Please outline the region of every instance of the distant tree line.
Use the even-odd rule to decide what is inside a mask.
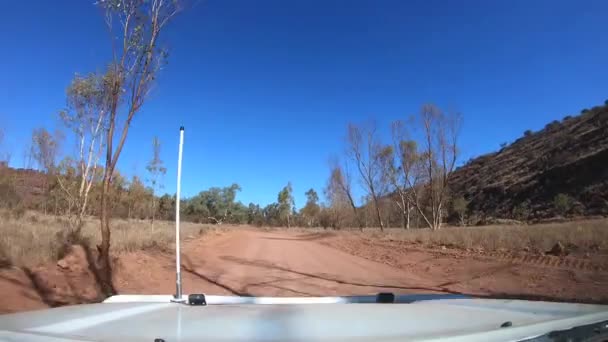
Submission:
[[[244,204],[236,199],[242,187],[236,183],[223,187],[212,187],[181,201],[182,220],[211,224],[247,224],[259,226],[284,226],[339,228],[391,227],[439,229],[445,222],[464,226],[471,223],[470,200],[453,194],[450,188],[451,178],[459,153],[457,141],[461,118],[458,114],[444,112],[434,105],[424,105],[416,117],[395,121],[390,126],[390,142],[383,142],[374,122],[347,125],[344,155],[332,158],[329,164],[329,175],[320,195],[312,188],[305,192],[306,202],[297,210],[291,183],[278,190],[276,202],[264,206],[254,203]],[[66,129],[74,134],[77,152],[60,157],[66,134],[59,130],[51,132],[43,128],[33,129],[29,144],[23,147],[23,167],[37,169],[37,176],[31,176],[31,184],[7,167],[11,154],[2,151],[4,132],[0,132],[0,207],[12,209],[17,214],[27,209],[72,218],[72,229],[78,230],[84,216],[100,216],[104,168],[100,161],[104,144],[101,132],[103,125],[95,98],[99,96],[100,79],[90,76],[76,76],[67,90],[68,107],[59,113]],[[134,175],[129,180],[116,169],[113,173],[107,194],[112,217],[145,220],[173,220],[175,216],[175,196],[162,192],[166,167],[160,157],[161,141],[153,136],[145,175]],[[568,194],[558,193],[552,200],[553,214],[563,216],[582,214],[581,204]],[[530,216],[532,204],[524,200],[513,207],[510,218],[526,221]],[[355,193],[363,193],[362,198],[355,198]],[[532,135],[531,131],[525,131],[525,136]],[[25,195],[36,199],[20,198]]]
[[[449,180],[458,156],[457,140],[460,118],[457,114],[446,114],[433,105],[425,105],[417,118],[407,122],[395,121],[391,126],[391,143],[382,142],[374,124],[347,125],[346,151],[342,159],[337,158],[331,163],[329,179],[323,190],[325,200],[322,204],[318,193],[312,188],[306,192],[306,203],[296,210],[291,182],[278,191],[276,202],[263,207],[254,203],[244,204],[235,200],[241,187],[236,183],[226,187],[212,187],[182,201],[184,220],[215,224],[231,223],[276,226],[319,226],[336,228],[349,227],[378,227],[382,229],[389,226],[426,226],[438,230],[450,213]],[[144,219],[174,219],[175,196],[160,194],[166,169],[160,157],[161,141],[155,137],[151,140],[150,159],[146,166],[147,176],[135,175],[128,180],[116,169],[107,185],[104,181],[105,168],[100,162],[105,142],[101,133],[104,126],[97,107],[103,81],[93,75],[83,77],[77,76],[67,90],[68,108],[59,113],[66,127],[74,133],[77,153],[59,159],[64,134],[59,131],[52,133],[43,128],[34,130],[28,152],[37,168],[45,177],[39,187],[39,201],[27,204],[29,208],[72,218],[72,230],[79,231],[84,216],[102,216],[104,193],[108,200],[109,209],[113,217]],[[412,139],[411,130],[421,129],[423,138],[418,141]],[[362,199],[356,200],[354,186],[359,186],[364,194]]]

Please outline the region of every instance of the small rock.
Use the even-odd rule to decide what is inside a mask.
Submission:
[[[62,259],[58,261],[57,264],[58,267],[65,270],[69,269],[69,266],[66,260],[64,259]]]
[[[552,248],[550,251],[546,252],[546,254],[551,255],[558,256],[562,256],[567,255],[567,252],[565,248],[562,243],[558,241]]]
[[[63,270],[68,270],[74,272],[81,272],[87,269],[88,264],[87,260],[86,253],[82,246],[74,245],[70,247],[70,248],[66,256],[57,262],[58,267]]]
[[[442,251],[443,250],[446,250],[448,248],[445,246],[441,246]]]

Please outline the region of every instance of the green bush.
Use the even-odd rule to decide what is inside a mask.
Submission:
[[[572,207],[573,201],[571,197],[565,194],[561,193],[555,196],[553,202],[554,207],[558,213],[565,216],[570,210]]]

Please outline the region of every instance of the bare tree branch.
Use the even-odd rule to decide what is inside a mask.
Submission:
[[[382,174],[382,158],[385,158],[386,151],[377,139],[375,123],[372,122],[361,127],[351,124],[348,127],[348,134],[347,138],[348,144],[347,155],[356,166],[359,173],[361,182],[364,188],[372,200],[375,208],[376,216],[381,230],[385,229],[380,211],[379,198],[386,188]]]

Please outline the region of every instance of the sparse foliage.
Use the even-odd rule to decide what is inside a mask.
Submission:
[[[396,162],[392,160],[394,158],[386,158],[387,163],[384,168],[386,177],[399,197],[395,202],[401,212],[404,228],[409,230],[412,212],[414,205],[418,200],[414,197],[419,193],[414,190],[418,187],[418,181],[421,179],[420,156],[418,152],[417,143],[409,138],[404,122],[400,121],[396,121],[392,123],[392,137],[394,148],[397,154]]]
[[[336,160],[330,163],[330,177],[324,190],[325,196],[330,206],[330,211],[334,221],[333,225],[341,225],[343,209],[350,207],[352,209],[354,220],[362,231],[364,224],[356,204],[354,200],[351,185],[350,173],[347,167],[342,167],[339,162]]]
[[[74,133],[77,144],[77,154],[75,159],[64,159],[62,166],[63,171],[57,179],[68,203],[71,226],[75,232],[80,233],[84,216],[86,212],[90,192],[94,183],[98,181],[99,169],[98,165],[104,145],[103,134],[107,124],[108,114],[109,79],[104,75],[98,75],[93,73],[86,76],[76,75],[66,91],[67,99],[67,108],[58,114],[66,127]],[[72,217],[72,208],[76,209]]]
[[[421,151],[421,160],[424,170],[425,191],[430,215],[425,214],[425,209],[420,202],[414,203],[420,214],[430,228],[436,230],[440,228],[444,215],[444,208],[448,195],[450,178],[458,157],[457,139],[461,123],[461,116],[457,114],[446,114],[434,105],[424,105],[421,110],[420,118],[423,129],[424,141]],[[415,187],[412,191],[417,191]]]
[[[559,214],[562,215],[567,215],[570,210],[571,210],[573,203],[573,201],[571,197],[566,194],[560,193],[555,196],[553,202],[554,207]]]
[[[39,169],[48,174],[53,173],[55,169],[59,151],[59,141],[61,138],[60,132],[56,132],[52,134],[44,128],[38,128],[33,131],[32,135],[33,157],[36,162],[37,162]]]
[[[110,294],[114,292],[111,282],[111,271],[109,255],[111,234],[109,222],[110,216],[109,195],[112,177],[128,134],[131,123],[136,113],[140,111],[153,85],[161,66],[165,64],[167,59],[167,51],[159,47],[159,37],[166,25],[180,9],[180,1],[146,0],[99,0],[97,3],[104,12],[107,26],[112,38],[111,46],[113,59],[108,68],[107,75],[109,82],[109,110],[108,127],[106,131],[106,159],[101,194],[100,228],[102,237],[99,249],[100,254],[99,263],[101,281],[104,293]],[[122,127],[118,137],[116,131]]]
[[[462,226],[466,226],[466,221],[467,209],[469,202],[464,197],[460,196],[455,198],[452,201],[452,210],[457,216],[459,220],[459,224]]]
[[[32,154],[33,158],[37,163],[39,169],[48,175],[56,174],[56,163],[59,151],[59,141],[61,138],[61,133],[58,131],[53,135],[44,128],[34,129],[32,136]],[[45,195],[49,195],[50,188],[49,187],[48,177],[45,177],[43,186]],[[47,201],[45,200],[43,204],[43,210],[46,215],[47,212]]]
[[[279,193],[277,199],[278,205],[278,209],[280,218],[286,222],[288,229],[291,225],[291,217],[293,213],[293,209],[295,205],[292,193],[293,191],[290,181]]]
[[[29,143],[25,144],[24,145],[22,150],[23,168],[26,169],[32,169],[33,167],[33,145],[31,141]]]
[[[316,226],[318,222],[318,216],[320,212],[320,207],[318,204],[319,198],[317,192],[311,188],[305,194],[307,198],[307,201],[305,205],[301,210],[301,215],[304,217],[306,225],[310,227]]]
[[[152,143],[153,152],[153,156],[146,167],[147,170],[150,175],[149,182],[152,190],[153,196],[151,196],[151,223],[154,224],[155,215],[156,211],[156,197],[157,191],[162,189],[163,187],[162,183],[160,182],[160,178],[166,174],[166,169],[162,160],[160,156],[161,143],[158,137],[154,137]]]
[[[136,174],[130,181],[127,193],[128,197],[128,211],[127,218],[137,218],[142,219],[146,217],[148,210],[146,210],[146,206],[147,200],[149,193],[141,179]]]
[[[382,146],[377,136],[376,124],[372,122],[364,125],[360,127],[353,124],[349,124],[347,139],[348,142],[347,155],[358,171],[362,185],[369,196],[374,206],[377,220],[382,231],[384,228],[384,223],[380,212],[379,199],[385,193],[388,188],[386,180],[384,176],[383,169],[386,161],[392,157],[392,149],[389,147]]]
[[[11,154],[12,153],[3,146],[5,136],[5,132],[1,127],[0,129],[0,162],[4,162],[7,166],[10,164]]]
[[[522,201],[514,206],[512,213],[513,217],[517,219],[518,220],[524,221],[528,220],[529,217],[531,212],[530,206],[530,202],[528,201]]]

